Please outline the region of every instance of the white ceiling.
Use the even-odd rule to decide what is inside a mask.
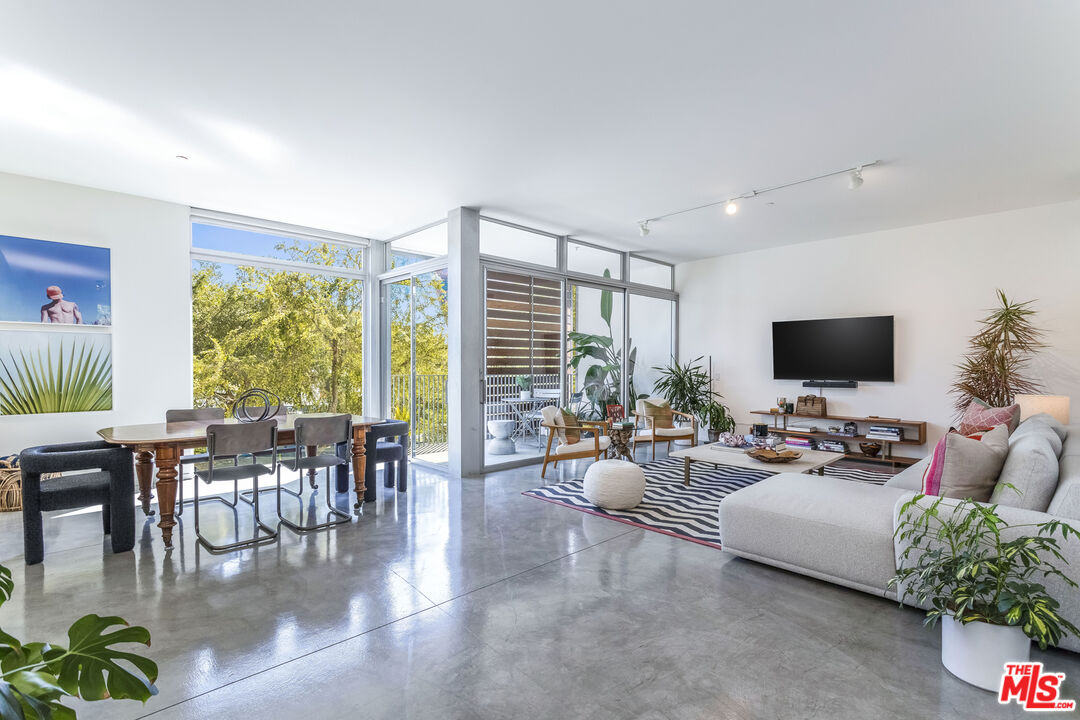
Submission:
[[[255,2],[114,0],[108,3],[4,2],[0,22],[0,170],[383,239],[431,221],[460,204],[550,230],[681,260],[1075,199],[1080,191],[1080,4],[1071,0],[732,2],[583,1]],[[747,201],[733,218],[716,208],[657,223],[647,238],[638,237],[636,220],[876,159],[886,161],[853,193],[842,176]]]

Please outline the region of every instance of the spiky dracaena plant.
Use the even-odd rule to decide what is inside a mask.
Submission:
[[[987,317],[980,321],[981,329],[969,342],[969,349],[956,366],[957,375],[951,390],[958,416],[962,416],[971,401],[977,398],[994,407],[1003,407],[1013,403],[1016,394],[1036,394],[1043,388],[1026,374],[1033,355],[1046,346],[1043,342],[1044,333],[1033,324],[1036,311],[1030,307],[1034,301],[1012,302],[1000,288],[997,292],[999,304]]]
[[[90,342],[72,342],[65,351],[65,343],[61,342],[55,354],[50,348],[39,349],[37,353],[9,352],[7,358],[0,357],[0,414],[7,415],[109,410],[112,406],[112,372],[110,351],[105,347],[93,347]]]

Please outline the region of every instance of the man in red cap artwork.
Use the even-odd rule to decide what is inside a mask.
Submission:
[[[83,324],[82,316],[76,303],[63,299],[63,292],[59,286],[51,285],[46,290],[46,294],[51,302],[41,307],[41,322],[46,323],[75,324]]]

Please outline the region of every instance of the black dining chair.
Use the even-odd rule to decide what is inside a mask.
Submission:
[[[375,484],[377,465],[384,462],[384,487],[393,488],[396,474],[398,492],[407,492],[408,459],[410,436],[410,427],[408,421],[390,420],[372,426],[367,432],[365,446],[367,459],[365,476],[366,492],[364,501],[374,501],[377,496]]]
[[[349,463],[336,450],[344,446],[346,456],[352,436],[352,417],[349,413],[325,417],[297,417],[294,422],[295,451],[294,456],[279,461],[277,477],[277,511],[280,522],[296,533],[305,533],[351,522],[351,516],[335,508],[332,501],[331,469]],[[324,492],[328,515],[327,522],[310,525],[301,525],[282,515],[281,494],[284,489],[281,480],[281,467],[301,473],[300,490],[301,494],[304,486],[302,475],[304,471],[326,470],[326,487]],[[318,446],[332,446],[334,452],[318,454]],[[315,454],[308,455],[308,448],[316,448]],[[300,499],[300,494],[289,492]]]
[[[130,449],[98,441],[38,446],[23,450],[19,459],[22,475],[24,548],[25,563],[29,565],[41,563],[44,557],[42,511],[72,509],[101,504],[104,534],[111,535],[113,553],[131,551],[135,543],[135,514],[133,454]],[[42,474],[94,470],[95,471],[42,479]]]
[[[184,409],[171,409],[166,411],[166,423],[185,422],[189,421],[211,423],[223,423],[225,415],[224,410],[220,408],[186,408]],[[184,466],[208,461],[209,457],[207,453],[191,453],[185,454],[181,451],[178,467],[178,476],[177,480],[178,488],[177,505],[175,513],[176,518],[182,516],[185,503],[183,486],[184,478]],[[234,500],[231,504],[234,508],[238,498],[236,494],[237,488],[234,484]],[[234,455],[232,459],[234,466],[239,461]]]
[[[278,531],[261,521],[258,500],[259,492],[258,481],[259,477],[276,474],[278,462],[277,420],[272,419],[252,423],[212,424],[207,427],[207,452],[209,464],[207,469],[196,472],[196,477],[209,485],[216,480],[233,481],[235,497],[239,480],[251,480],[253,485],[253,503],[254,533],[251,539],[218,545],[211,542],[200,533],[200,514],[199,483],[195,482],[193,503],[196,535],[199,541],[214,553],[261,544],[277,539]],[[253,458],[252,464],[237,465],[230,467],[215,468],[217,459],[231,459],[236,456],[261,454],[269,451],[270,468]],[[229,503],[218,496],[207,499],[219,501],[235,509],[237,502]]]

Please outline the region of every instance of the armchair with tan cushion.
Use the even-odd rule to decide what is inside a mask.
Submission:
[[[541,426],[548,430],[548,436],[541,476],[545,478],[546,468],[549,461],[553,461],[555,468],[560,460],[588,458],[600,461],[602,453],[606,454],[611,439],[606,436],[607,423],[603,421],[596,421],[573,419],[577,424],[567,424],[561,409],[556,406],[548,406],[541,409],[543,419]],[[581,437],[584,430],[590,431],[593,437]],[[553,452],[552,444],[556,437],[558,443]]]
[[[635,430],[633,440],[634,452],[639,441],[651,443],[651,459],[655,461],[655,446],[657,442],[666,442],[670,453],[672,441],[678,439],[690,439],[692,445],[696,445],[697,429],[697,420],[692,414],[674,410],[665,398],[655,396],[638,399],[635,406]],[[676,419],[684,419],[690,422],[690,427],[678,427],[674,424]]]

